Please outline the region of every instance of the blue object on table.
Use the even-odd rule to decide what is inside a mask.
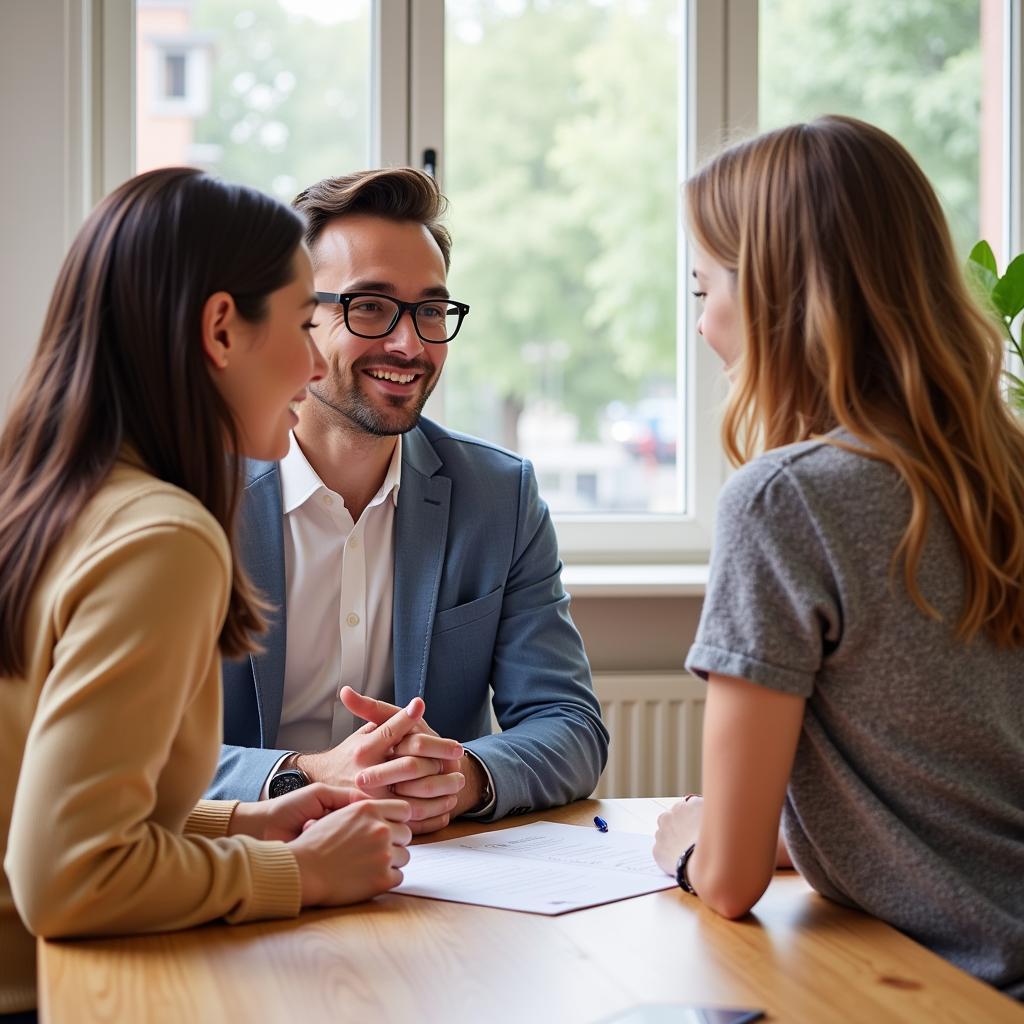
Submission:
[[[608,832],[608,823],[602,818],[596,815],[593,820],[595,825],[600,832],[604,833]]]

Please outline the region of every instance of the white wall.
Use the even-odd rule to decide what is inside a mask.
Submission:
[[[68,142],[73,115],[69,107],[74,91],[69,85],[68,48],[72,17],[64,0],[4,0],[0,5],[0,168],[0,316],[3,326],[0,335],[0,415],[4,414],[37,341],[47,303],[72,229]]]

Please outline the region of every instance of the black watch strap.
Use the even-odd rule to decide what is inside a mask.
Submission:
[[[676,870],[676,881],[679,887],[684,891],[692,895],[697,896],[696,892],[690,883],[687,876],[687,865],[695,849],[695,844],[691,844],[677,861]]]

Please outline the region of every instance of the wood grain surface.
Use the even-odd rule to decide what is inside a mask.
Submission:
[[[676,889],[551,918],[391,894],[352,908],[306,912],[297,920],[233,927],[222,925],[148,937],[39,943],[41,1020],[55,1024],[223,1022],[321,1022],[530,1024],[596,1022],[644,1002],[747,1007],[764,1009],[767,1020],[819,1024],[834,1022],[1024,1022],[1024,1007],[953,967],[880,921],[838,906],[813,893],[798,875],[782,872],[746,920],[729,923]],[[541,819],[588,825],[600,813],[614,829],[653,833],[657,815],[671,800],[588,801],[487,826],[463,822],[429,838],[437,840]]]

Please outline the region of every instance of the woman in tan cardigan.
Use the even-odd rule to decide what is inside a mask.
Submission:
[[[404,801],[368,801],[347,790],[317,785],[259,805],[199,801],[216,765],[221,733],[220,657],[246,655],[264,624],[265,607],[233,555],[233,520],[240,489],[239,455],[272,460],[285,454],[296,403],[325,367],[308,334],[316,299],[300,221],[290,210],[256,191],[219,182],[192,169],[166,169],[137,176],[103,200],[84,225],[64,262],[32,364],[0,438],[0,758],[8,784],[0,796],[0,829],[5,871],[0,890],[0,1014],[21,1014],[35,1007],[35,938],[174,930],[220,918],[233,922],[296,915],[303,905],[339,905],[368,898],[399,883],[410,837]],[[381,756],[423,715],[418,699],[380,731]]]

